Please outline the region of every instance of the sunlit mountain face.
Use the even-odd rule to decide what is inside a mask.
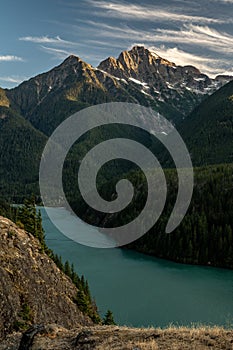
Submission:
[[[77,55],[95,67],[108,56],[117,57],[121,51],[129,49],[139,44],[151,49],[164,58],[179,65],[193,65],[209,76],[214,77],[220,74],[233,74],[232,56],[233,46],[233,28],[232,24],[233,0],[203,0],[191,1],[187,0],[145,1],[127,1],[70,0],[69,2],[62,0],[41,1],[37,3],[24,0],[17,2],[12,7],[12,2],[2,0],[1,22],[3,28],[7,28],[7,36],[5,29],[1,33],[0,69],[0,87],[12,87],[29,77],[45,71],[60,63],[71,54]]]

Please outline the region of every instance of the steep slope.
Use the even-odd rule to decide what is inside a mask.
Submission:
[[[37,190],[38,175],[40,159],[47,137],[37,130],[27,121],[17,113],[6,107],[0,107],[0,146],[1,150],[0,163],[0,182],[1,194],[7,197],[9,193],[17,200],[18,193],[31,193]]]
[[[211,96],[200,104],[184,122],[180,129],[180,131],[188,147],[195,165],[212,164],[216,163],[229,162],[227,163],[233,162],[233,82],[230,82]]]
[[[80,311],[74,301],[77,295],[77,289],[68,277],[61,272],[55,264],[46,254],[41,252],[41,246],[38,240],[30,234],[19,228],[12,222],[6,218],[0,217],[0,339],[9,333],[20,328],[27,327],[31,324],[40,323],[57,323],[65,327],[70,328],[79,325],[89,325],[93,322]]]
[[[88,106],[113,101],[124,101],[138,103],[147,104],[147,99],[141,92],[133,88],[129,89],[126,85],[110,75],[94,68],[77,57],[71,55],[59,66],[46,73],[42,74],[23,83],[18,87],[12,90],[6,92],[12,107],[17,110],[38,129],[48,135],[65,119],[72,114]]]

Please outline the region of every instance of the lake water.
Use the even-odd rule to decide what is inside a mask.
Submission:
[[[77,272],[84,275],[88,280],[92,294],[95,299],[101,314],[105,313],[108,308],[113,311],[116,322],[121,325],[140,326],[158,326],[163,327],[170,324],[188,325],[195,323],[224,325],[228,326],[233,324],[233,271],[229,270],[206,267],[183,265],[151,257],[132,251],[120,249],[102,249],[86,247],[71,240],[62,234],[50,221],[44,209],[40,207],[42,215],[47,245],[56,253],[62,256],[63,261],[68,260],[73,263]],[[65,227],[76,224],[80,233],[85,234],[90,228],[63,208],[49,208],[50,213]]]

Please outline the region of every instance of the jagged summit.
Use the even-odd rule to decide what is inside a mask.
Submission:
[[[11,106],[32,123],[34,127],[48,135],[57,127],[64,118],[77,111],[90,105],[113,101],[137,103],[147,106],[152,106],[163,115],[175,123],[179,120],[185,118],[202,100],[205,96],[214,92],[229,80],[224,78],[211,79],[193,66],[178,66],[174,63],[160,56],[155,52],[141,45],[137,45],[128,50],[121,52],[118,58],[110,57],[102,62],[95,68],[75,55],[70,55],[61,64],[47,72],[30,79],[14,89],[0,91],[0,103],[5,106]]]
[[[193,93],[196,95],[203,95],[212,93],[218,88],[229,80],[229,79],[211,79],[206,75],[202,73],[196,67],[189,65],[183,66],[178,66],[173,62],[161,57],[154,51],[150,50],[143,46],[137,45],[132,48],[132,49],[121,52],[118,58],[109,57],[99,64],[98,68],[120,79],[124,79],[127,81],[134,79],[134,84],[137,79],[143,86],[148,85],[149,88],[154,90],[149,93],[153,96],[153,92],[157,94],[157,98],[162,102],[172,98],[174,102],[179,100],[183,97],[181,95]],[[143,91],[148,93],[149,91]]]
[[[165,65],[172,66],[176,67],[176,64],[160,56],[153,50],[147,49],[145,46],[141,45],[137,45],[133,47],[132,48],[129,52],[131,55],[138,56],[138,57],[143,60],[148,58],[146,57],[149,57],[152,64],[153,61],[157,61],[157,63],[163,64]]]
[[[81,60],[80,57],[72,54],[73,55],[69,55],[65,60],[63,63],[68,62],[66,63],[70,62],[68,63],[76,62]]]
[[[121,72],[121,77],[124,76],[124,77],[132,75],[132,77],[135,77],[135,73],[139,72],[143,69],[149,70],[154,67],[161,65],[172,67],[176,67],[175,63],[169,61],[161,57],[154,52],[149,50],[143,46],[136,45],[130,50],[121,52],[118,58],[110,57],[105,60],[101,62],[98,68],[112,74],[118,69],[126,72]]]
[[[90,64],[86,62],[78,56],[71,54],[73,55],[68,56],[58,67],[67,66],[80,65],[80,64],[87,67],[92,68],[93,68]]]

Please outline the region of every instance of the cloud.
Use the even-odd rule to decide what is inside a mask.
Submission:
[[[180,28],[176,29],[151,29],[151,31],[141,30],[134,29],[126,25],[118,26],[92,21],[87,21],[89,33],[93,39],[97,36],[105,39],[105,43],[113,42],[115,46],[118,42],[122,45],[125,41],[126,47],[132,46],[135,41],[144,43],[148,47],[158,47],[155,50],[159,55],[179,65],[193,65],[209,76],[214,77],[219,74],[223,74],[227,71],[232,72],[231,60],[229,57],[233,51],[233,36],[228,33],[219,31],[208,26],[202,26],[190,24],[185,24]],[[162,46],[160,44],[165,44],[168,48]]]
[[[70,41],[67,41],[63,39],[62,39],[58,36],[54,37],[44,36],[27,36],[25,37],[20,37],[19,39],[20,41],[24,41],[39,44],[47,44],[64,45],[74,45],[76,44]]]
[[[233,0],[213,0],[211,1],[223,3],[226,4],[233,4]]]
[[[174,12],[161,8],[157,6],[145,6],[130,4],[121,2],[108,2],[104,1],[88,0],[91,5],[96,8],[106,10],[105,12],[101,12],[97,13],[97,15],[123,19],[143,20],[147,20],[152,21],[158,20],[161,22],[169,22],[174,21],[178,22],[207,24],[212,23],[224,23],[227,21],[219,19],[207,17],[188,15],[180,13]]]
[[[60,37],[61,36],[50,37],[47,35],[45,36],[30,36],[20,37],[19,40],[39,45],[39,48],[43,50],[45,52],[52,55],[54,59],[62,60],[66,58],[71,54],[75,54],[73,50],[82,44],[77,43],[65,40]],[[48,46],[44,46],[46,45],[50,45]]]
[[[181,28],[175,29],[152,29],[149,31],[131,28],[128,25],[116,26],[99,22],[89,21],[85,21],[88,26],[89,35],[94,38],[96,36],[107,39],[104,41],[109,42],[109,38],[116,43],[118,39],[122,44],[123,40],[128,41],[127,45],[128,47],[130,41],[135,43],[135,40],[153,44],[160,43],[169,43],[174,46],[174,44],[188,45],[189,46],[196,47],[199,51],[201,47],[208,51],[212,51],[220,53],[223,55],[232,54],[233,50],[233,36],[225,32],[221,32],[207,26],[203,26],[190,24],[184,24]],[[76,25],[74,28],[80,30],[80,26]]]
[[[67,56],[74,54],[74,52],[66,50],[54,48],[48,47],[42,45],[41,48],[42,49],[46,52],[53,55],[54,57],[54,58],[63,60],[63,59],[67,58]]]
[[[205,57],[198,55],[186,52],[176,47],[171,48],[167,48],[163,46],[161,47],[148,47],[149,50],[153,52],[153,51],[160,56],[169,60],[176,63],[176,65],[180,65],[183,66],[188,65],[192,65],[198,68],[201,72],[206,74],[211,77],[215,77],[217,75],[222,74],[229,74],[229,72],[227,73],[225,68],[228,62],[223,59],[218,59],[207,57]]]
[[[92,21],[90,20],[86,20],[88,21],[84,21],[87,26],[88,24],[88,31],[89,37],[92,36],[92,38],[96,37],[105,39],[103,38],[118,39],[125,40],[131,40],[135,41],[136,38],[141,39],[145,38],[145,37],[150,40],[148,41],[152,41],[155,39],[155,35],[153,30],[151,30],[151,32],[141,30],[133,29],[127,25],[116,26],[99,22]],[[76,30],[83,30],[83,26],[81,25],[73,25],[73,29]],[[113,43],[114,46],[117,43]],[[109,42],[108,40],[107,44],[107,46]]]
[[[191,25],[185,25],[179,30],[156,29],[157,34],[154,41],[165,43],[165,42],[185,44],[194,45],[200,48],[201,46],[208,50],[224,54],[231,54],[233,51],[233,36],[227,33],[218,31],[207,26],[200,26],[189,24]]]
[[[78,56],[79,58],[79,54],[77,52],[65,50],[53,48],[51,47],[41,46],[41,49],[52,55],[54,59],[64,60],[65,59],[69,56],[72,55]],[[82,54],[81,57],[82,60],[88,61],[91,59],[96,61],[97,65],[99,64],[99,61],[103,59],[103,57],[95,54],[92,55]]]
[[[24,60],[23,58],[13,55],[1,55],[0,58],[0,62],[23,62]]]
[[[13,76],[0,76],[0,81],[2,82],[6,82],[16,84],[18,84],[28,79],[27,77]]]

